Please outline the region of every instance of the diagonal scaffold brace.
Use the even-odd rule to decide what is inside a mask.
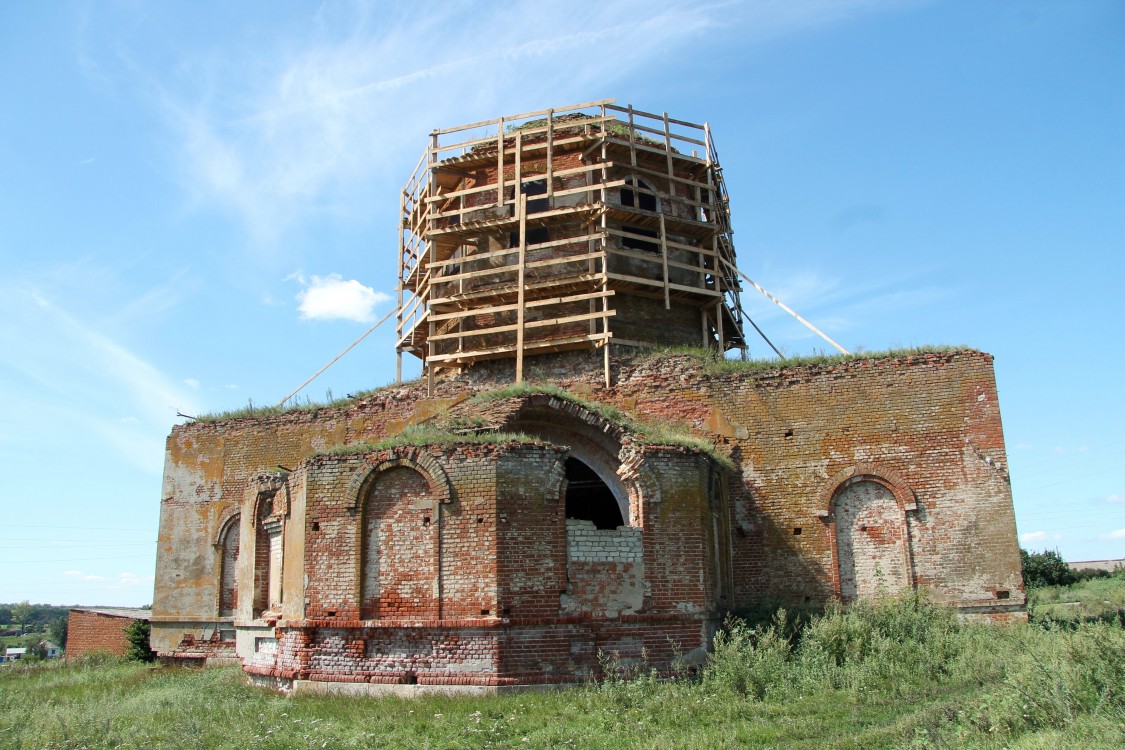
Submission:
[[[757,290],[831,345],[840,352],[846,355],[852,354],[782,302],[772,294],[740,270],[736,268],[735,269],[742,278],[748,282]],[[754,328],[761,332],[755,324]],[[777,352],[776,347],[773,351]]]

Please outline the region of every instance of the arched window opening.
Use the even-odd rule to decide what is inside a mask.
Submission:
[[[651,242],[647,240],[627,236],[621,238],[623,247],[630,249],[640,250],[648,252],[659,252],[660,248],[656,242]],[[623,231],[638,235],[645,237],[658,238],[659,235],[657,231],[635,226],[622,226]]]
[[[568,482],[565,501],[567,518],[592,521],[597,529],[614,529],[625,524],[617,501],[608,485],[586,464],[576,458],[568,458],[565,464],[566,477]]]
[[[635,207],[647,211],[657,211],[657,199],[650,186],[643,181],[630,177],[625,180],[627,185],[636,187],[622,187],[620,191],[620,198],[622,206]]]
[[[230,617],[234,615],[237,607],[237,566],[240,544],[240,517],[236,515],[228,521],[220,539],[219,612],[219,617]]]
[[[528,214],[533,214],[545,212],[549,209],[549,199],[545,197],[541,198],[533,198],[533,196],[545,196],[547,191],[546,179],[531,180],[523,184],[523,192],[528,198],[526,206],[526,210]]]

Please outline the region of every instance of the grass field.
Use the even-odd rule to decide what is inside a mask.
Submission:
[[[565,691],[492,697],[432,697],[410,700],[305,696],[290,698],[246,686],[238,668],[192,670],[153,667],[108,658],[0,669],[0,748],[782,748],[1117,748],[1125,746],[1125,629],[1103,622],[997,627],[959,623],[950,611],[910,597],[796,621],[779,613],[769,625],[730,624],[701,675],[668,681],[644,675],[620,675],[604,683]]]

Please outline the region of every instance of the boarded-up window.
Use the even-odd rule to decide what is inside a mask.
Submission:
[[[283,524],[280,518],[273,516],[273,500],[266,500],[259,504],[255,538],[254,612],[256,617],[266,611],[279,612],[282,602],[283,532]]]
[[[237,565],[240,543],[240,517],[237,515],[228,521],[220,539],[220,573],[219,614],[222,618],[233,616],[237,607],[237,595],[238,591],[237,576]]]
[[[910,586],[906,560],[906,531],[903,513],[891,491],[880,482],[860,480],[847,485],[838,492],[835,499],[835,525],[841,596],[845,601],[896,593]]]
[[[436,616],[437,600],[435,595],[437,518],[427,479],[416,470],[399,466],[380,474],[364,501],[364,530],[362,574],[362,614],[365,619],[396,618],[423,618]]]

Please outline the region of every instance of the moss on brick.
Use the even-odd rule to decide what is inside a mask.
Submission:
[[[721,357],[713,350],[697,347],[665,347],[649,350],[637,355],[642,362],[677,356],[691,358],[700,364],[704,375],[775,372],[802,369],[819,369],[852,362],[886,360],[934,354],[950,354],[962,352],[979,353],[976,349],[965,346],[933,345],[922,345],[915,347],[895,348],[879,351],[844,354],[828,354],[798,355],[781,360],[770,358],[744,360]]]
[[[440,445],[522,443],[539,444],[543,441],[522,433],[506,432],[456,432],[436,425],[425,424],[409,426],[400,433],[374,442],[363,442],[331,447],[316,455],[360,455],[397,447],[409,446],[418,447]]]
[[[340,409],[352,406],[383,391],[395,388],[406,388],[420,384],[420,379],[401,383],[393,383],[370,389],[361,390],[343,397],[322,401],[315,401],[306,396],[301,400],[295,400],[284,406],[256,406],[251,399],[247,406],[225,411],[209,412],[189,418],[201,423],[215,423],[248,418],[255,419],[297,413],[314,413],[319,411]]]
[[[548,383],[523,383],[477,394],[467,403],[484,404],[499,400],[534,395],[548,395],[574,403],[613,424],[629,434],[635,443],[642,445],[663,445],[685,448],[703,453],[728,469],[734,469],[734,463],[710,441],[692,434],[690,426],[672,421],[655,421],[638,419],[610,405],[580,397],[556,385]]]

